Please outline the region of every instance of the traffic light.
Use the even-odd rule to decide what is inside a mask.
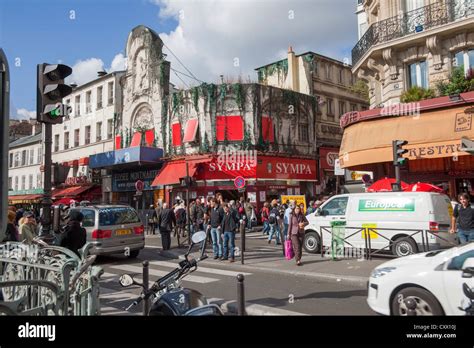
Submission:
[[[37,65],[37,121],[40,122],[54,124],[58,124],[62,123],[62,118],[70,113],[71,109],[70,107],[61,103],[63,98],[72,93],[72,88],[64,83],[64,79],[72,73],[72,69],[68,65],[58,64],[53,65],[44,63]]]
[[[393,161],[394,165],[403,165],[406,160],[407,159],[402,156],[408,152],[408,150],[404,149],[403,150],[403,146],[407,145],[409,141],[403,140],[394,140],[392,141],[393,153]]]

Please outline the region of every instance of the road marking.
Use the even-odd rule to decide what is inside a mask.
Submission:
[[[182,280],[185,281],[199,283],[204,284],[218,281],[219,279],[204,277],[193,275],[188,275]],[[118,266],[111,266],[110,268],[136,273],[142,274],[143,268],[141,267],[129,265],[122,265]],[[170,272],[153,269],[149,269],[149,275],[157,277],[162,277]]]
[[[252,275],[252,273],[240,272],[231,271],[219,269],[211,268],[204,267],[198,266],[197,272],[207,273],[221,275],[235,277],[239,274],[242,274],[246,276],[251,275]],[[148,263],[155,265],[165,267],[176,268],[177,264],[171,262],[161,261],[152,261]]]

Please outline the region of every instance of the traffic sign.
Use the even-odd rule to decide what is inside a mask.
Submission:
[[[246,183],[245,179],[241,176],[237,176],[234,180],[234,185],[237,189],[241,189],[245,188]]]
[[[135,187],[138,192],[139,192],[143,191],[144,187],[144,182],[140,180],[137,180],[135,184]]]

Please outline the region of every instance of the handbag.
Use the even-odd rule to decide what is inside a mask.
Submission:
[[[294,258],[294,253],[292,245],[292,241],[290,240],[286,240],[284,245],[285,249],[285,258],[288,260],[290,260]]]

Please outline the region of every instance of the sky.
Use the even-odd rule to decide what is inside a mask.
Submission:
[[[165,45],[164,51],[173,68],[189,75],[188,70],[199,80],[209,82],[219,82],[222,74],[226,80],[257,80],[255,68],[286,57],[288,46],[292,46],[296,54],[312,51],[343,61],[350,62],[350,53],[357,40],[356,0],[0,0],[0,44],[9,60],[11,79],[10,118],[25,119],[36,116],[36,63],[62,63],[73,67],[73,74],[68,78],[67,83],[83,84],[97,77],[97,72],[103,70],[109,71],[122,70],[126,67],[125,45],[129,33],[136,25],[146,25],[158,33]],[[171,73],[171,81],[181,89],[201,83],[184,75]]]

